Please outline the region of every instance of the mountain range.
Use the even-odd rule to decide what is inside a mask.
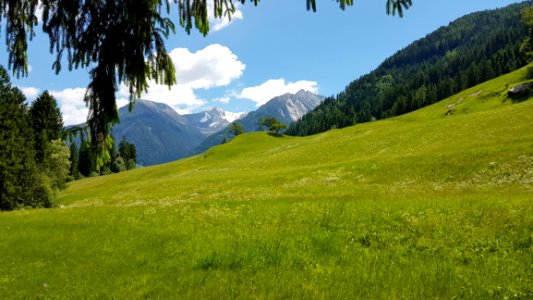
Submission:
[[[181,115],[169,106],[165,104],[140,99],[130,112],[127,106],[119,109],[120,123],[114,126],[112,133],[117,141],[124,137],[136,146],[137,154],[137,164],[145,166],[159,164],[172,161],[202,152],[213,146],[220,144],[226,135],[230,124],[235,121],[240,122],[246,132],[258,131],[258,121],[261,117],[270,116],[274,117],[280,121],[289,124],[298,119],[318,105],[324,98],[313,93],[301,90],[295,94],[285,94],[274,98],[251,113],[235,113],[227,112],[219,108],[213,108],[200,113]]]
[[[241,124],[245,132],[261,131],[258,125],[259,120],[263,117],[273,116],[279,121],[288,125],[295,121],[299,120],[302,116],[316,107],[324,100],[324,97],[320,96],[308,91],[301,90],[294,94],[288,93],[276,97],[272,99],[265,104],[259,107],[256,111],[252,111],[236,122]],[[208,137],[195,149],[194,154],[202,153],[210,148],[219,144],[227,137],[228,128],[226,128]]]
[[[246,116],[246,112],[235,113],[231,112],[227,112],[220,108],[215,107],[206,111],[198,113],[192,114],[183,115],[189,122],[193,126],[200,130],[206,137],[218,132],[236,120]]]
[[[175,160],[186,156],[198,146],[206,136],[198,128],[190,124],[189,120],[178,113],[168,105],[160,103],[144,100],[139,100],[130,113],[127,106],[119,108],[120,123],[115,125],[112,132],[116,140],[120,140],[124,136],[130,142],[135,144],[137,153],[137,163],[145,166],[163,163]]]

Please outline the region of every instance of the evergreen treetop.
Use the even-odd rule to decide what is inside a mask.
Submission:
[[[25,101],[25,97],[19,89],[12,87],[6,70],[0,66],[0,210],[10,210],[22,207],[50,207],[51,203],[50,194],[48,188],[43,184],[42,179],[37,169],[34,158],[35,156],[33,137],[34,136],[28,119],[28,111]]]
[[[47,154],[47,146],[52,140],[56,140],[62,138],[63,130],[63,123],[61,111],[57,105],[56,101],[46,90],[34,101],[29,110],[29,114],[34,133],[36,146],[36,159],[37,163],[43,163]]]

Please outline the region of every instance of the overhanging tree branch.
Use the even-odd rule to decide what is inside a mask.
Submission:
[[[152,80],[170,87],[176,83],[175,69],[164,43],[171,33],[175,33],[175,25],[166,15],[171,13],[171,0],[82,0],[78,1],[66,0],[0,0],[0,21],[6,20],[6,43],[9,54],[8,65],[17,77],[28,75],[28,60],[27,55],[28,41],[34,37],[34,27],[38,24],[37,5],[41,5],[43,30],[50,38],[50,52],[56,56],[52,66],[57,74],[62,70],[62,62],[66,60],[69,70],[80,68],[90,68],[91,79],[84,100],[89,108],[88,125],[90,129],[90,140],[97,159],[97,168],[106,163],[109,158],[108,150],[111,144],[109,133],[113,124],[119,122],[115,94],[119,84],[124,83],[129,86],[130,98],[130,107],[148,88],[148,81]],[[177,5],[177,11],[180,26],[188,33],[195,28],[205,36],[209,32],[208,1],[213,3],[213,14],[216,18],[231,17],[236,11],[234,2],[245,4],[246,0],[174,0]],[[387,13],[403,15],[403,11],[412,5],[411,0],[387,0]],[[342,10],[353,4],[353,0],[336,0]],[[308,10],[316,11],[316,0],[306,0]],[[259,0],[249,0],[255,5],[259,5]]]

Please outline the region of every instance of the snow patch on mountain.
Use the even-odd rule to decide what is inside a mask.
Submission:
[[[226,120],[231,123],[246,116],[247,114],[247,112],[224,112],[224,115],[221,116]]]
[[[206,111],[194,114],[184,115],[185,119],[186,118],[203,133],[208,136],[224,128],[233,122],[247,115],[246,113],[240,112],[227,112],[220,108],[215,107]]]

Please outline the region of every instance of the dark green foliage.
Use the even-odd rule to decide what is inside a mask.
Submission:
[[[242,125],[236,122],[233,122],[229,130],[229,134],[235,136],[237,136],[244,133],[244,129],[243,129]]]
[[[410,0],[388,0],[387,3],[386,8],[387,14],[390,14],[395,15],[397,11],[398,12],[398,16],[403,17],[404,11],[405,10],[412,6],[412,1]]]
[[[91,152],[91,148],[89,144],[85,141],[83,141],[80,146],[79,153],[79,162],[78,169],[80,174],[86,177],[88,177],[91,173],[95,171],[95,168],[93,160],[93,156]]]
[[[286,134],[301,136],[323,132],[336,127],[340,128],[377,119],[382,119],[410,112],[436,102],[474,85],[514,70],[524,65],[526,61],[519,49],[522,41],[527,36],[527,29],[521,21],[521,10],[528,6],[526,2],[501,9],[471,14],[459,19],[448,26],[441,28],[397,53],[385,61],[374,71],[352,82],[340,93],[334,97],[330,97],[300,120],[291,124]]]
[[[118,152],[115,147],[114,138],[112,138],[112,146],[110,150],[110,154],[111,160],[102,166],[97,171],[95,161],[95,154],[89,142],[82,140],[78,151],[77,143],[73,142],[70,147],[70,174],[74,179],[78,179],[86,177],[92,177],[102,175],[106,175],[136,168],[137,157],[136,154],[136,148],[134,144],[130,143],[124,137],[119,146]]]
[[[281,136],[281,132],[287,128],[287,125],[283,123],[279,122],[275,122],[277,123],[272,124],[269,129],[270,129],[271,133],[276,136]]]
[[[68,176],[71,164],[69,159],[70,153],[69,149],[64,141],[60,139],[55,139],[50,142],[48,146],[49,152],[46,158],[45,162],[42,166],[40,172],[45,176],[47,176],[43,178],[46,180],[47,184],[52,190],[54,192],[65,189]]]
[[[400,17],[403,17],[403,11],[409,8],[412,4],[412,0],[387,0],[386,5],[386,10],[387,14],[395,15],[397,11]],[[353,0],[335,0],[343,11],[347,6],[352,6],[354,2]],[[306,0],[307,10],[311,10],[316,12],[316,0]],[[240,1],[244,3],[244,0]],[[258,1],[256,0],[256,6]]]
[[[71,162],[69,175],[73,177],[74,179],[78,179],[79,177],[79,168],[78,170],[79,162],[79,152],[77,144],[73,142],[70,147],[70,162]]]
[[[115,139],[112,134],[111,136],[112,142],[112,146],[109,151],[110,151],[110,153],[111,161],[107,163],[104,167],[104,170],[101,171],[102,175],[105,175],[109,173],[114,173],[121,172],[115,168],[116,158],[117,160],[118,154],[116,150]]]
[[[119,83],[128,83],[130,95],[130,108],[136,98],[140,96],[148,87],[148,80],[152,79],[170,86],[176,83],[174,66],[165,48],[165,39],[175,31],[175,25],[167,16],[170,12],[170,0],[130,1],[106,1],[30,0],[24,1],[0,0],[0,21],[6,18],[6,42],[9,55],[9,67],[19,76],[28,74],[27,50],[28,46],[28,39],[34,36],[34,28],[37,24],[37,7],[41,7],[43,30],[50,38],[50,50],[57,55],[53,67],[57,73],[61,70],[65,54],[69,69],[76,68],[90,68],[91,80],[84,100],[89,107],[88,125],[90,129],[92,147],[95,154],[95,166],[97,170],[111,160],[109,153],[111,146],[109,133],[113,124],[118,122],[115,92]],[[177,1],[180,24],[189,34],[194,25],[205,36],[209,30],[209,24],[207,0]],[[231,17],[236,10],[232,0],[214,0],[214,17]],[[388,13],[398,11],[401,17],[403,9],[408,7],[411,1],[399,0],[387,0]],[[353,0],[337,0],[341,8],[353,4]],[[316,10],[315,0],[307,0],[308,9]],[[251,0],[256,6],[260,0]],[[246,0],[236,0],[244,5]]]
[[[122,157],[118,156],[113,160],[112,164],[112,168],[111,170],[116,173],[121,172],[127,170],[127,166]]]
[[[5,69],[0,66],[0,210],[10,210],[22,207],[48,207],[52,206],[49,188],[44,185],[42,181],[42,176],[38,173],[34,158],[35,154],[33,147],[33,133],[29,124],[27,108],[25,102],[25,98],[21,91],[11,86],[9,78]]]
[[[136,167],[136,162],[137,158],[136,149],[135,145],[131,143],[128,143],[125,137],[125,135],[119,145],[118,154],[123,160],[126,166],[127,171],[128,170],[133,169]]]
[[[221,142],[221,144],[225,144],[226,143],[234,137],[235,137],[244,133],[244,129],[242,125],[240,123],[234,122],[229,126],[229,129]]]
[[[258,124],[260,128],[265,128],[269,130],[271,134],[275,135],[276,136],[280,136],[282,131],[287,128],[287,125],[283,123],[278,121],[276,118],[272,117],[264,117],[259,120]]]
[[[527,36],[522,43],[520,48],[521,52],[525,55],[528,61],[532,61],[533,59],[533,4],[532,6],[526,7],[522,12],[522,19],[525,25],[527,26],[528,30],[528,34]]]
[[[56,140],[62,138],[63,128],[63,124],[61,111],[57,105],[56,100],[46,91],[40,95],[30,107],[29,112],[31,123],[34,133],[35,139],[36,161],[39,164],[44,164],[46,157],[50,155],[48,146],[52,140]]]
[[[258,124],[259,128],[268,130],[272,130],[270,128],[276,123],[278,123],[278,121],[276,118],[272,117],[263,117],[259,119]]]

